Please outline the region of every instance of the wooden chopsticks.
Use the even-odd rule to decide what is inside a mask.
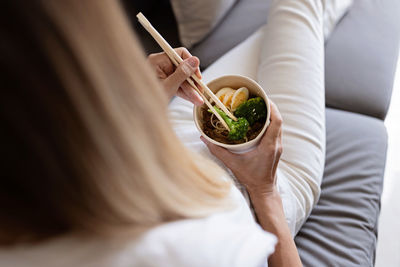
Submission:
[[[202,98],[208,107],[219,120],[222,124],[228,131],[230,130],[228,126],[218,112],[216,112],[212,105],[204,95],[198,88],[195,83],[196,82],[199,86],[203,88],[205,93],[213,100],[220,109],[232,119],[236,121],[237,119],[225,106],[203,82],[194,74],[189,78],[187,80],[188,82],[196,91]],[[137,16],[138,20],[141,24],[151,35],[169,57],[175,66],[178,66],[183,60],[176,52],[151,24],[147,19],[142,13],[138,13]]]

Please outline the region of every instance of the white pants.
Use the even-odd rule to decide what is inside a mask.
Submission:
[[[324,1],[318,0],[282,0],[273,2],[269,10],[268,23],[261,29],[222,57],[208,68],[203,74],[203,79],[207,82],[217,77],[229,74],[240,74],[256,80],[264,89],[272,101],[278,106],[283,118],[283,153],[278,167],[277,176],[278,189],[282,197],[286,219],[294,236],[305,221],[319,197],[321,180],[323,175],[325,155],[325,102],[324,79],[324,28],[333,28],[323,23],[329,9],[331,16],[324,21],[335,22],[339,16],[338,12],[334,12],[335,1],[331,0]],[[187,147],[215,160],[221,164],[218,160],[214,158],[199,138],[200,134],[193,123],[193,105],[176,97],[170,104],[170,116],[177,134]]]

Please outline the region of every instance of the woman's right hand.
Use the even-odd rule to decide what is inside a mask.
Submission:
[[[222,161],[233,173],[236,176],[240,183],[244,185],[251,196],[254,195],[258,196],[273,193],[276,185],[276,172],[282,151],[282,118],[276,105],[271,100],[270,105],[271,112],[270,123],[259,144],[255,149],[243,154],[236,154],[232,153],[226,149],[208,142],[205,138],[201,137],[201,139],[208,147],[212,154]]]
[[[152,54],[148,56],[147,61],[155,71],[158,79],[160,80],[163,85],[169,99],[176,95],[199,106],[204,104],[203,100],[200,96],[189,84],[186,80],[188,78],[195,73],[201,80],[201,74],[199,68],[200,60],[196,57],[192,56],[186,48],[181,47],[174,49],[183,60],[183,62],[176,68],[165,52]],[[201,92],[204,90],[200,87],[197,87]]]

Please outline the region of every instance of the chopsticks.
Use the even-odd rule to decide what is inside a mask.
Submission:
[[[219,120],[224,127],[229,131],[230,130],[228,126],[219,113],[216,111],[208,100],[195,84],[195,82],[201,87],[203,88],[205,93],[213,100],[220,109],[232,119],[236,121],[237,119],[225,106],[203,82],[194,74],[189,78],[187,80],[188,82],[196,91],[201,96],[205,103],[208,107]],[[169,57],[175,66],[178,66],[183,60],[176,52],[151,24],[147,19],[142,13],[138,13],[137,16],[138,20],[141,24],[150,34],[160,46]]]

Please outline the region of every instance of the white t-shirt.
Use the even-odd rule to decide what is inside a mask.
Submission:
[[[109,244],[94,241],[90,242],[80,240],[76,238],[62,238],[34,246],[20,247],[0,250],[0,267],[16,266],[20,267],[31,266],[39,266],[43,267],[52,266],[62,267],[71,266],[111,266],[115,267],[152,266],[172,266],[176,267],[185,266],[222,266],[267,266],[267,259],[274,250],[276,242],[276,237],[264,231],[254,220],[245,200],[238,190],[233,185],[231,195],[238,206],[233,210],[216,214],[200,219],[190,219],[167,223],[149,230],[139,238],[123,248],[117,249]]]

